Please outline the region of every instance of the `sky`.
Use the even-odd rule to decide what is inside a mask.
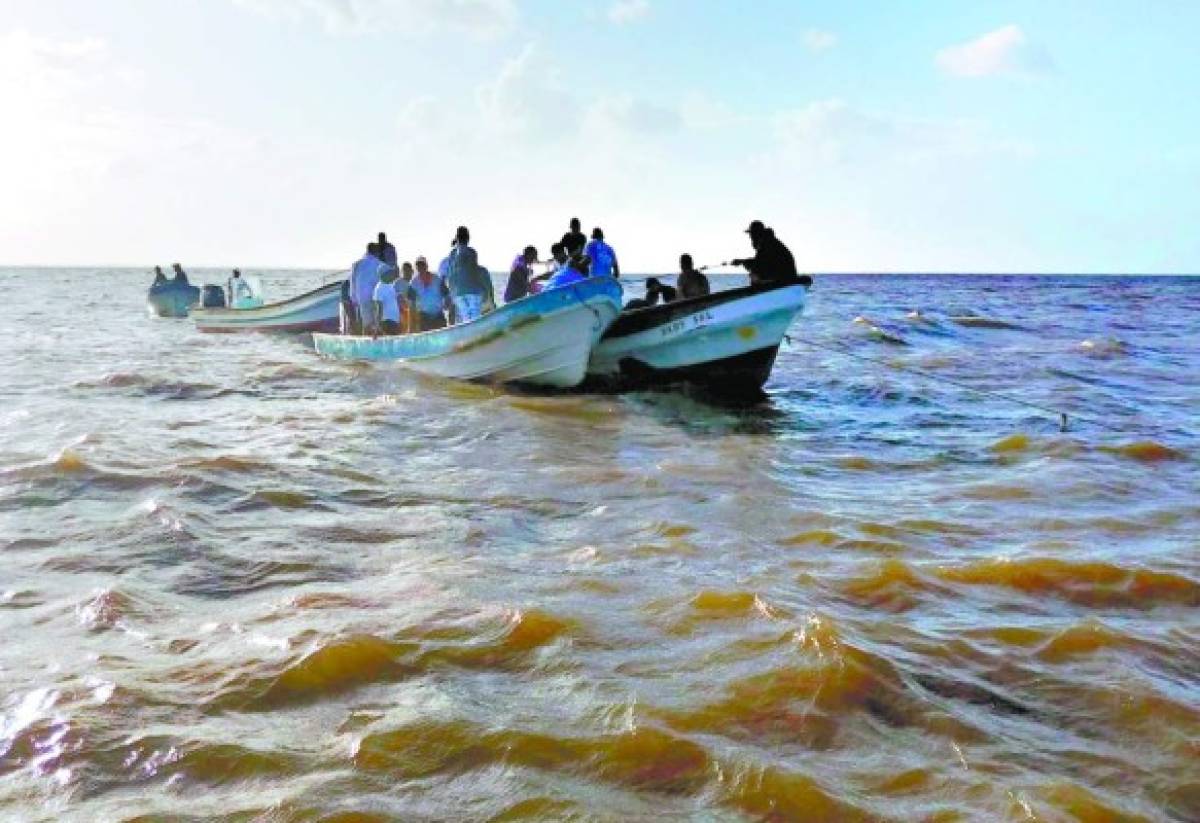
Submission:
[[[669,272],[683,251],[708,264],[750,254],[744,228],[754,218],[773,226],[807,271],[1200,273],[1200,4],[1189,0],[942,1],[640,0],[0,0],[0,265],[154,265],[335,268],[348,266],[377,231],[386,230],[403,258],[443,256],[457,224],[469,225],[483,263],[501,269],[527,243],[545,255],[572,215],[604,230],[627,272]]]

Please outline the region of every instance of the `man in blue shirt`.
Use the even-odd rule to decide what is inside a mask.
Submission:
[[[590,258],[583,254],[579,254],[572,258],[567,266],[553,275],[547,283],[547,289],[551,289],[572,284],[587,279],[590,265]]]
[[[352,265],[350,278],[351,298],[355,308],[357,325],[356,332],[365,335],[373,323],[374,315],[372,304],[375,287],[380,281],[380,276],[385,266],[378,257],[379,247],[375,242],[367,245],[367,253]]]
[[[601,228],[595,227],[592,233],[592,240],[585,246],[584,253],[591,261],[591,275],[595,277],[620,277],[619,265],[613,248],[604,241],[604,234]]]

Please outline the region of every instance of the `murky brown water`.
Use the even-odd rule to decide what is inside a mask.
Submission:
[[[822,277],[761,406],[732,410],[680,395],[535,397],[320,361],[294,340],[198,336],[187,324],[143,318],[141,272],[1,272],[0,451],[0,819],[450,820],[1200,820],[1200,378],[1200,281],[868,278]],[[1007,392],[1118,426],[1118,433],[1076,419],[1067,432],[1033,411],[906,375],[902,365]],[[55,302],[65,283],[86,304],[76,319]],[[877,367],[803,344],[833,344],[885,362]],[[959,314],[983,314],[1016,327],[953,322]],[[279,275],[280,290],[298,291],[316,276]],[[904,319],[918,305],[932,322]]]

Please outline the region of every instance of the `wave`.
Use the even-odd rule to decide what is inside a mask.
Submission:
[[[1167,461],[1185,460],[1186,456],[1184,452],[1161,443],[1147,440],[1133,442],[1117,446],[1101,446],[1100,450],[1109,454],[1141,462],[1152,463]]]
[[[404,679],[446,667],[497,670],[520,670],[535,665],[537,651],[577,631],[571,622],[532,610],[512,612],[498,627],[493,623],[451,634],[432,626],[415,627],[390,640],[367,633],[327,640],[296,659],[280,662],[272,673],[253,670],[229,673],[206,703],[210,710],[258,711],[311,702],[357,688]]]
[[[861,809],[833,797],[810,777],[776,768],[722,762],[700,744],[688,738],[647,724],[619,734],[585,737],[569,737],[519,730],[493,730],[460,720],[428,720],[368,735],[359,743],[353,757],[356,768],[411,780],[472,772],[499,765],[590,779],[610,786],[664,795],[709,796],[725,807],[766,819],[833,819],[854,821],[870,819]]]
[[[1116,338],[1103,338],[1096,340],[1086,339],[1077,344],[1077,350],[1089,356],[1100,359],[1110,359],[1127,355],[1129,351],[1127,344]]]
[[[1004,587],[1035,596],[1055,596],[1084,606],[1146,608],[1165,604],[1191,606],[1200,605],[1200,582],[1179,574],[1140,568],[1129,568],[1105,562],[1074,562],[1055,558],[1035,557],[1014,560],[1002,559],[981,561],[964,565],[939,567],[935,572],[937,578],[947,583]]]
[[[1018,324],[1000,319],[974,315],[958,315],[949,317],[950,321],[960,326],[971,328],[999,330],[1021,330],[1025,328]]]
[[[233,389],[215,384],[157,377],[135,372],[114,372],[103,375],[100,379],[75,381],[73,388],[88,390],[111,389],[129,389],[133,395],[168,400],[206,400],[232,396],[258,396],[262,392],[247,388]]]
[[[1073,562],[1054,558],[1036,558],[987,560],[963,565],[919,568],[895,559],[882,562],[865,575],[850,579],[839,586],[843,594],[866,605],[902,610],[914,607],[928,597],[952,597],[947,587],[953,585],[1002,587],[1037,597],[1049,596],[1092,607],[1152,608],[1159,605],[1200,606],[1200,582],[1176,573],[1138,568],[1128,568],[1104,562]]]
[[[886,344],[898,346],[908,346],[909,344],[898,331],[886,329],[871,319],[864,316],[857,316],[852,321],[856,328],[860,330],[870,339]]]

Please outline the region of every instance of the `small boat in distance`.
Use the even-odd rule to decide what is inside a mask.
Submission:
[[[572,388],[584,380],[591,351],[621,309],[621,286],[608,277],[590,279],[552,289],[506,304],[477,320],[417,334],[379,337],[313,334],[315,349],[323,356],[348,360],[391,362],[425,374],[474,381],[523,384],[557,388]]]
[[[231,308],[198,308],[191,312],[198,331],[218,333],[253,332],[296,333],[337,331],[342,280],[338,280],[293,298],[265,305],[258,296],[241,299]]]
[[[598,388],[658,388],[682,383],[696,385],[711,393],[731,397],[751,397],[760,395],[771,371],[785,332],[804,307],[808,286],[804,280],[775,284],[744,287],[624,312],[606,331],[589,364],[588,383]]]
[[[186,318],[190,309],[198,304],[200,299],[200,288],[187,283],[174,280],[164,280],[150,286],[147,295],[147,310],[151,316],[166,318]]]

